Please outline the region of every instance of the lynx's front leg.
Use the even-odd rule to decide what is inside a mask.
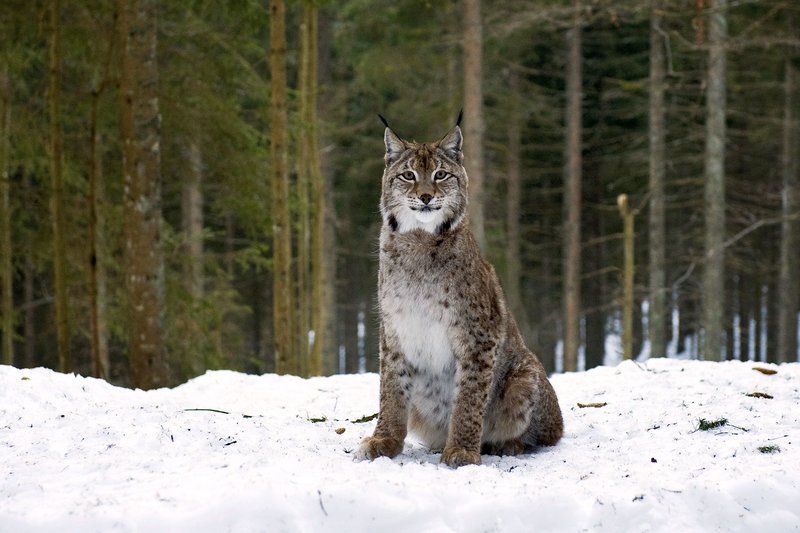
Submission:
[[[484,418],[491,381],[496,349],[496,341],[483,339],[473,344],[464,356],[457,358],[457,389],[450,421],[446,445],[442,454],[441,461],[453,468],[469,464],[481,464],[480,452]]]
[[[402,452],[407,429],[408,407],[408,385],[409,377],[405,360],[399,349],[399,345],[396,338],[388,338],[381,326],[380,337],[380,386],[379,415],[376,428],[372,436],[365,438],[356,454],[356,459],[374,459],[381,456],[393,457]]]

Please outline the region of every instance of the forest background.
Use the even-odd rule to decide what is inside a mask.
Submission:
[[[798,69],[800,4],[793,0],[509,0],[486,2],[475,0],[212,1],[208,0],[2,0],[0,18],[0,362],[21,367],[45,366],[144,388],[177,384],[212,368],[307,375],[378,370],[376,301],[378,209],[383,147],[380,112],[402,137],[432,141],[451,128],[462,106],[472,228],[496,268],[525,337],[550,371],[586,369],[620,357],[677,356],[705,359],[798,361],[800,186],[798,179]]]

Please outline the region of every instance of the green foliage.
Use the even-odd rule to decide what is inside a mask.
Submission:
[[[757,448],[760,453],[767,454],[781,453],[781,449],[779,446],[773,445],[764,445],[766,446],[761,446]]]
[[[718,428],[724,426],[728,424],[728,420],[726,418],[722,418],[715,420],[710,421],[703,418],[701,418],[698,423],[698,430],[705,431]]]

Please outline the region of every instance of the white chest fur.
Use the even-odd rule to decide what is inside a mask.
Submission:
[[[454,357],[446,326],[441,321],[440,317],[436,317],[431,313],[426,312],[425,306],[414,307],[409,305],[401,312],[394,314],[392,321],[406,359],[410,364],[418,369],[439,375],[452,366]]]
[[[408,283],[403,276],[385,279],[380,302],[385,327],[398,339],[402,352],[409,364],[421,371],[436,374],[452,369],[454,361],[454,357],[451,340],[448,333],[449,314],[437,296],[440,290],[435,284],[417,283]]]

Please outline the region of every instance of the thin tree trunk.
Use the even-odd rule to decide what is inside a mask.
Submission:
[[[53,235],[54,291],[58,358],[60,372],[71,372],[70,337],[68,315],[68,296],[66,290],[66,249],[65,238],[66,228],[63,174],[63,133],[61,121],[61,87],[62,67],[60,14],[61,8],[60,0],[52,0],[50,8],[50,29],[51,33],[50,52],[50,87],[49,91],[50,137],[51,209]]]
[[[629,359],[635,358],[634,347],[634,214],[630,208],[627,195],[622,193],[617,200],[620,213],[623,219],[624,234],[623,301],[623,320],[622,333],[623,359]]]
[[[345,360],[345,373],[351,374],[358,373],[359,367],[358,336],[358,304],[355,298],[343,306],[344,314],[344,322],[343,320],[344,332]],[[355,283],[350,279],[351,290]]]
[[[605,276],[594,276],[583,283],[582,297],[589,306],[595,308],[585,313],[584,318],[584,347],[584,358],[586,370],[603,365],[605,353],[606,321],[606,311],[598,303],[608,301],[606,297]],[[606,261],[605,244],[601,242],[592,247],[592,252],[585,256],[585,268],[590,272],[599,271],[607,265]],[[605,235],[604,214],[597,210],[592,210],[587,213],[588,222],[584,227],[589,228],[590,234],[585,237],[590,240],[593,236],[600,236]],[[604,189],[597,184],[587,184],[594,200],[600,202],[605,193]]]
[[[90,259],[89,263],[90,323],[92,376],[108,380],[110,368],[107,337],[105,249],[103,236],[104,220],[102,214],[102,206],[104,198],[103,176],[99,151],[99,136],[97,130],[97,120],[99,99],[104,83],[99,88],[94,90],[91,95],[90,124],[89,189],[89,229]]]
[[[311,371],[311,364],[308,338],[311,327],[312,300],[311,285],[311,232],[310,195],[312,141],[310,131],[314,117],[311,107],[312,103],[311,92],[316,90],[311,84],[311,55],[315,53],[312,49],[313,13],[315,9],[309,1],[302,4],[302,14],[299,30],[300,45],[298,83],[299,111],[299,121],[300,131],[298,143],[297,168],[297,296],[296,316],[298,353],[301,364],[301,374],[307,376]]]
[[[310,362],[310,374],[320,376],[323,372],[323,352],[328,342],[328,332],[330,331],[329,306],[327,294],[330,277],[324,244],[328,213],[326,194],[326,180],[321,168],[319,141],[317,129],[318,119],[317,89],[318,83],[319,43],[318,8],[311,1],[304,6],[304,15],[308,28],[308,47],[309,53],[307,106],[308,114],[307,132],[309,144],[309,172],[312,216],[311,227],[311,327],[315,333]]]
[[[795,362],[798,357],[798,310],[800,310],[800,260],[800,177],[798,177],[798,164],[797,145],[799,140],[796,110],[797,72],[791,60],[787,58],[785,62],[784,113],[782,166],[783,176],[782,215],[782,230],[780,251],[779,298],[779,326],[777,359],[781,362]]]
[[[337,222],[335,210],[329,207],[333,205],[333,177],[332,166],[328,158],[329,151],[318,148],[313,151],[320,176],[318,182],[312,182],[312,200],[314,204],[313,211],[320,210],[314,219],[312,234],[312,260],[316,268],[312,272],[314,291],[322,301],[321,308],[315,310],[317,316],[312,318],[313,326],[323,337],[314,346],[313,360],[320,362],[322,374],[332,374],[338,372],[338,345],[335,322],[337,265],[337,247],[325,243],[335,243]],[[313,32],[317,39],[318,68],[311,72],[319,77],[315,87],[329,87],[332,81],[332,17],[329,10],[323,9],[317,15],[317,32]],[[325,115],[331,111],[332,100],[328,98],[318,99],[320,114]],[[320,144],[320,138],[315,135],[315,143]]]
[[[660,26],[661,20],[660,1],[652,0],[650,20],[650,65],[649,88],[649,187],[650,191],[649,208],[649,297],[648,331],[651,357],[666,357],[666,325],[667,321],[665,255],[666,245],[664,181],[665,177],[665,148],[664,101],[665,67],[664,43]]]
[[[577,371],[577,356],[580,343],[580,319],[581,221],[582,135],[582,80],[581,5],[580,0],[573,0],[574,13],[573,26],[567,33],[568,52],[566,80],[567,85],[566,128],[566,144],[563,204],[564,212],[563,235],[563,265],[564,339],[564,371]]]
[[[767,316],[765,311],[766,305],[763,281],[763,277],[760,272],[757,275],[753,288],[755,305],[754,316],[755,318],[754,361],[761,361],[765,359],[766,355],[766,348],[762,340],[766,334],[766,329],[765,324]]]
[[[23,352],[23,366],[29,368],[36,367],[35,354],[36,335],[35,318],[34,293],[34,271],[29,251],[26,251],[25,262],[23,274],[23,307],[24,311],[23,328],[23,337],[24,341]]]
[[[748,361],[749,357],[749,348],[751,339],[750,332],[750,322],[753,318],[752,292],[749,284],[750,278],[740,275],[738,278],[738,285],[737,289],[739,317],[739,342],[740,348],[739,361]]]
[[[528,321],[521,295],[520,220],[521,185],[522,178],[521,167],[521,113],[519,79],[519,73],[512,68],[509,73],[509,101],[510,105],[508,123],[508,157],[506,207],[506,263],[507,267],[505,292],[507,296],[508,303],[519,326],[521,331],[527,331]]]
[[[164,338],[165,308],[164,266],[161,235],[162,229],[160,152],[160,121],[158,91],[156,12],[158,3],[154,0],[119,0],[118,8],[120,28],[123,45],[120,89],[122,104],[123,173],[125,186],[124,209],[125,224],[124,229],[125,251],[124,265],[128,303],[130,386],[145,389],[167,386],[171,382]]]
[[[6,69],[0,73],[0,298],[0,334],[2,338],[2,347],[0,347],[0,360],[4,365],[14,365],[14,316],[11,219],[9,155],[11,96],[10,78]]]
[[[199,146],[196,141],[191,141],[188,148],[189,169],[182,190],[182,223],[186,241],[186,270],[184,274],[186,288],[195,303],[202,298],[204,293],[204,254],[203,231],[204,225],[202,183],[203,173],[203,160]]]
[[[275,368],[278,374],[297,373],[296,354],[292,353],[292,334],[294,330],[292,317],[291,238],[291,224],[289,208],[288,135],[288,124],[286,104],[287,85],[286,78],[286,57],[285,6],[283,0],[270,0],[270,61],[271,83],[271,152],[272,218],[273,242],[273,323]]]
[[[726,58],[725,45],[727,33],[727,23],[726,14],[727,0],[712,0],[709,18],[709,44],[706,104],[707,108],[705,164],[705,266],[703,280],[703,358],[710,360],[724,359],[723,347],[724,337],[723,326],[725,297],[724,292],[724,263],[725,251],[723,247],[725,236],[725,151],[726,129]]]
[[[23,275],[23,302],[22,307],[24,315],[23,322],[23,336],[24,340],[23,351],[23,363],[24,367],[31,368],[36,366],[35,353],[36,337],[36,307],[34,303],[35,291],[34,284],[36,275],[33,263],[33,252],[30,246],[25,246],[23,249],[24,258]],[[24,199],[31,198],[32,187],[30,174],[24,171],[22,175],[22,195]]]
[[[782,362],[778,355],[779,308],[779,301],[780,297],[778,293],[778,281],[773,274],[768,284],[767,303],[767,323],[766,332],[767,336],[766,343],[766,361],[772,363],[778,363]],[[772,265],[777,261],[777,257],[773,257]]]
[[[464,63],[464,126],[466,168],[469,178],[469,201],[468,212],[472,230],[481,249],[485,251],[487,246],[484,225],[484,183],[485,179],[484,156],[484,135],[482,77],[482,35],[481,4],[480,0],[464,0],[464,39],[463,43]]]

